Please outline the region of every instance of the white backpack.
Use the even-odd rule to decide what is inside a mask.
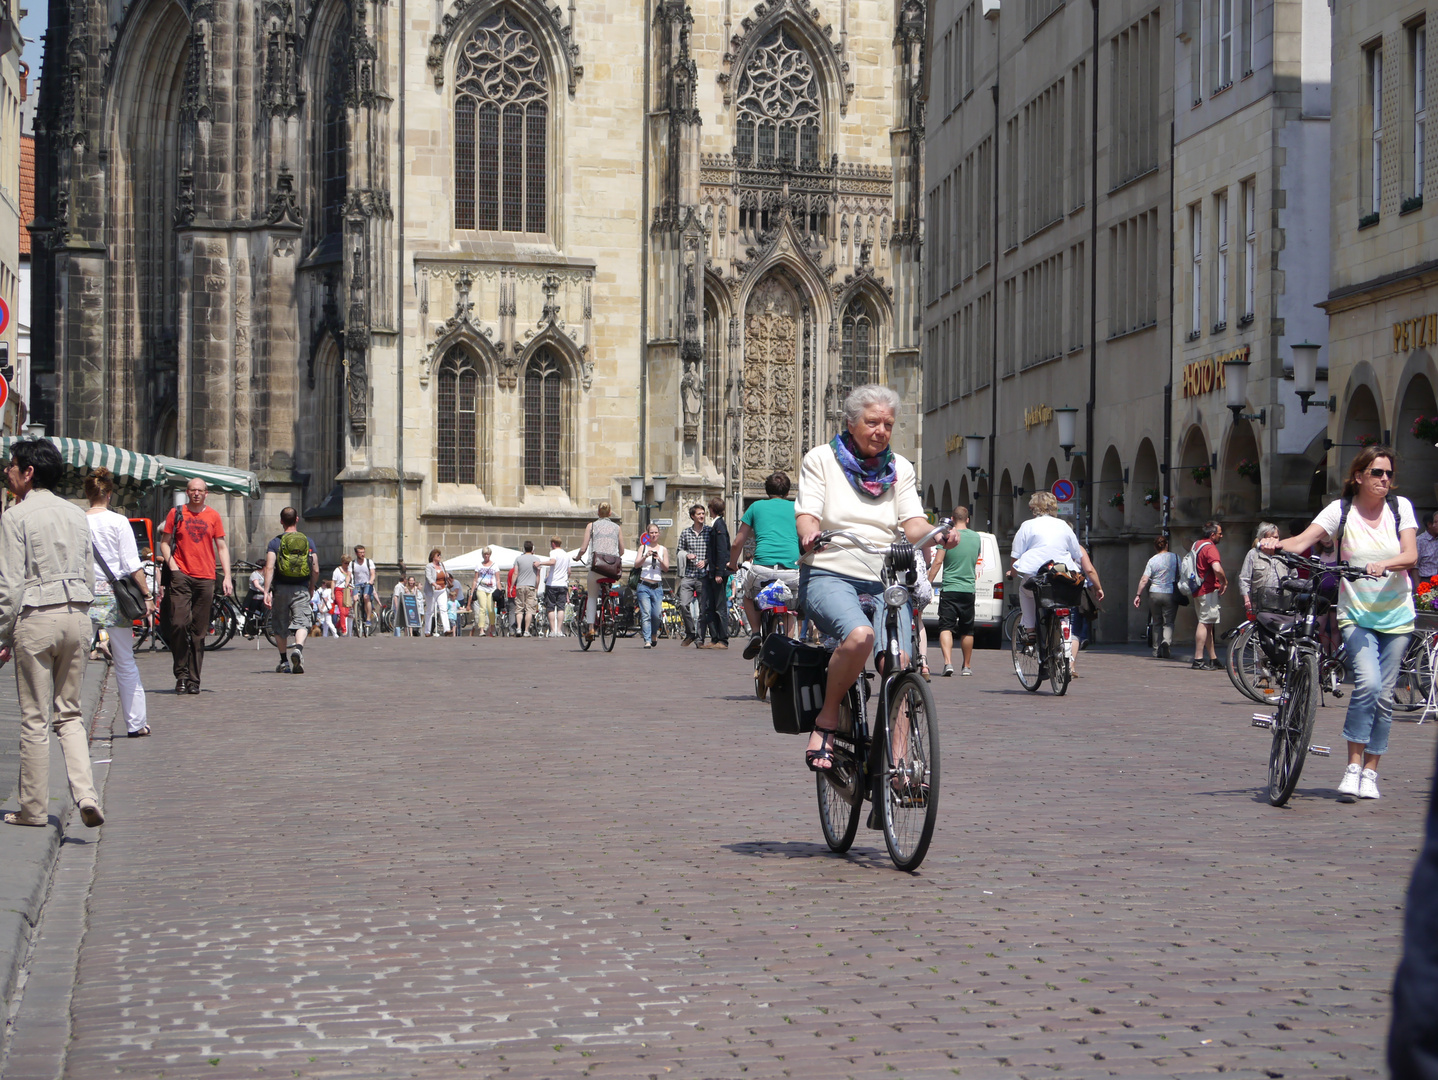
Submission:
[[[1206,544],[1212,544],[1211,540],[1205,539],[1194,545],[1185,555],[1180,563],[1177,581],[1177,587],[1182,594],[1191,598],[1201,586],[1202,580],[1197,568],[1196,559],[1198,551]]]

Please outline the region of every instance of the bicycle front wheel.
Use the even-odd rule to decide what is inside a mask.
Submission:
[[[820,822],[826,842],[832,851],[842,853],[850,849],[856,834],[863,804],[864,782],[862,759],[857,746],[852,740],[852,735],[836,736],[833,765],[828,771],[816,775]],[[851,688],[840,708],[841,713],[840,730],[855,731],[857,689]]]
[[[1273,738],[1269,763],[1268,801],[1275,806],[1282,806],[1288,801],[1297,785],[1308,751],[1315,719],[1318,694],[1318,658],[1313,652],[1299,652],[1286,681],[1286,693],[1273,727]]]
[[[601,642],[605,651],[610,653],[613,649],[618,635],[618,612],[615,604],[611,600],[607,602],[601,602],[599,615],[602,620],[602,625],[600,630]]]
[[[212,604],[211,620],[204,641],[204,651],[213,651],[222,648],[235,633],[236,621],[235,615],[228,605],[223,603]]]
[[[876,798],[882,803],[885,844],[896,868],[908,872],[916,870],[927,853],[936,819],[940,786],[939,746],[936,710],[928,684],[915,672],[906,672],[895,678],[890,687],[882,741],[884,770],[876,779]]]
[[[1048,672],[1051,689],[1055,696],[1064,696],[1071,681],[1070,660],[1068,651],[1069,643],[1064,639],[1061,617],[1052,614],[1049,621],[1048,636]]]
[[[1042,680],[1037,637],[1031,633],[1025,641],[1020,626],[1016,622],[1010,629],[1011,654],[1015,673],[1021,685],[1030,692],[1036,692]]]

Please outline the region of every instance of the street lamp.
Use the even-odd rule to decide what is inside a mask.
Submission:
[[[646,485],[644,475],[634,475],[630,477],[630,498],[642,513],[643,528],[647,530],[649,523],[649,510],[662,507],[666,499],[667,491],[667,475],[655,474],[649,485],[652,491],[654,502],[647,502],[645,498]]]
[[[1224,362],[1227,406],[1233,414],[1235,423],[1241,420],[1256,420],[1261,424],[1266,424],[1266,409],[1260,410],[1259,414],[1244,414],[1243,409],[1248,397],[1247,390],[1248,371],[1251,362],[1247,360],[1233,359]]]
[[[976,482],[981,466],[981,458],[983,445],[983,437],[979,435],[967,435],[965,439],[966,467],[971,476],[971,480]]]
[[[1316,393],[1318,354],[1321,346],[1306,341],[1293,345],[1295,392],[1300,399],[1302,412],[1306,414],[1309,408],[1310,400]],[[1328,411],[1336,411],[1336,396],[1318,404],[1325,404]]]
[[[1084,456],[1082,451],[1076,452],[1073,449],[1076,444],[1076,415],[1079,409],[1071,407],[1053,409],[1058,429],[1058,442],[1065,455],[1065,460],[1069,461],[1074,456]]]

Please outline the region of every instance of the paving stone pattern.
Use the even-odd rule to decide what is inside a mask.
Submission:
[[[231,647],[206,660],[206,691],[197,698],[169,694],[167,658],[142,656],[155,737],[117,741],[73,1015],[67,1077],[831,1077],[1380,1076],[1402,902],[1426,807],[1436,727],[1397,724],[1378,802],[1343,806],[1332,797],[1341,759],[1312,760],[1290,809],[1270,809],[1261,797],[1268,743],[1223,675],[1128,655],[1084,654],[1083,674],[1064,699],[1021,692],[999,653],[979,653],[975,677],[933,680],[943,719],[943,799],[935,844],[917,876],[894,871],[878,834],[862,830],[849,858],[824,848],[800,739],[775,735],[741,656],[621,641],[614,654],[581,653],[568,641],[379,640],[314,643],[305,676],[274,675],[272,653]],[[1341,707],[1321,711],[1317,739],[1338,745]]]

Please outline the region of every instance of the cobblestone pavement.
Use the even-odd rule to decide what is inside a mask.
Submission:
[[[834,1077],[1379,1076],[1406,881],[1418,846],[1436,727],[1396,724],[1380,802],[1343,806],[1332,797],[1341,761],[1313,759],[1288,810],[1262,801],[1267,741],[1224,676],[1125,654],[1089,654],[1067,698],[1022,693],[999,653],[978,653],[975,677],[933,680],[943,719],[944,789],[936,841],[919,875],[896,873],[877,833],[862,831],[849,858],[824,848],[800,740],[774,735],[741,656],[621,641],[614,654],[581,653],[568,641],[379,640],[314,643],[305,676],[276,676],[272,652],[231,647],[207,659],[205,694],[177,699],[167,691],[167,657],[143,657],[155,738],[117,741],[74,1003],[67,1077]],[[1321,710],[1317,741],[1339,744],[1340,708]]]

